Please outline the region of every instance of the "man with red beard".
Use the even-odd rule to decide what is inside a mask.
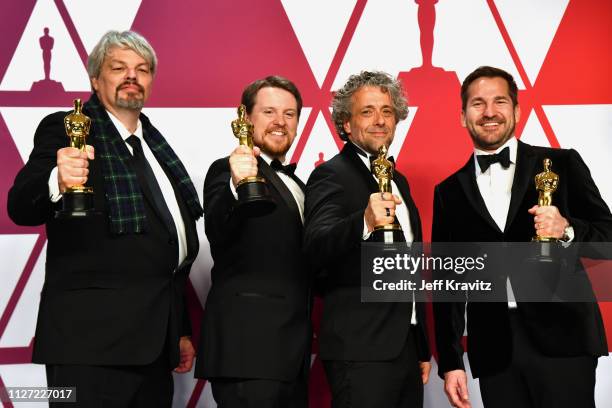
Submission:
[[[253,126],[253,149],[240,145],[227,157],[217,160],[211,165],[205,178],[204,195],[205,230],[209,242],[214,265],[211,271],[212,286],[208,295],[202,322],[196,376],[211,381],[213,395],[219,407],[228,408],[307,408],[307,375],[310,365],[310,277],[308,263],[302,252],[304,185],[294,174],[295,164],[286,164],[286,154],[295,138],[302,105],[301,95],[294,83],[282,77],[270,76],[247,85],[242,95],[247,117]],[[275,207],[271,212],[254,214],[239,210],[236,188],[241,180],[255,176],[265,177]]]
[[[45,225],[48,238],[45,281],[42,291],[32,361],[46,364],[48,386],[76,388],[76,407],[166,407],[171,405],[173,390],[171,371],[190,372],[195,352],[190,339],[191,330],[185,304],[184,287],[199,247],[195,222],[202,214],[197,193],[184,167],[164,138],[141,111],[150,94],[157,63],[155,52],[149,43],[138,33],[109,31],[101,39],[88,58],[88,72],[94,93],[83,107],[83,113],[92,118],[86,149],[69,147],[63,120],[68,112],[57,112],[43,119],[35,133],[33,150],[25,166],[17,175],[8,197],[8,214],[19,225]],[[67,188],[84,184],[93,188],[93,211],[78,210],[65,217],[55,215],[69,199]]]
[[[607,204],[603,201],[586,165],[576,151],[532,146],[517,140],[514,131],[521,114],[516,83],[510,74],[500,69],[484,66],[466,76],[461,88],[462,107],[461,120],[473,141],[474,151],[465,166],[435,187],[432,242],[530,242],[534,236],[549,237],[568,242],[610,242],[612,238],[612,216]],[[594,407],[595,370],[598,356],[607,355],[607,344],[600,312],[582,266],[578,264],[573,274],[585,276],[570,291],[587,294],[580,302],[556,303],[522,302],[524,285],[496,270],[505,296],[500,302],[469,302],[467,307],[468,333],[468,357],[472,374],[478,378],[483,402],[486,407],[516,407],[533,408],[556,407]],[[470,407],[463,356],[462,338],[464,334],[466,303],[434,303],[439,372],[445,383],[445,391],[452,406],[463,408]],[[543,171],[544,158],[552,159],[552,170],[559,175],[559,184],[552,205],[538,205],[538,195],[534,183],[535,176]],[[537,282],[536,277],[527,278],[528,283]]]
[[[333,407],[376,408],[414,408],[423,406],[423,386],[428,380],[430,368],[430,355],[426,337],[425,311],[422,303],[406,302],[361,302],[361,244],[368,239],[376,226],[391,224],[396,218],[402,228],[405,241],[410,243],[422,241],[421,223],[417,208],[412,199],[407,180],[401,172],[394,170],[391,193],[380,193],[376,178],[371,171],[371,159],[376,157],[381,146],[389,147],[393,141],[397,123],[408,116],[408,108],[400,82],[384,72],[364,71],[351,77],[334,95],[332,117],[338,134],[346,143],[341,152],[315,169],[308,180],[306,194],[306,228],[304,242],[305,251],[322,272],[319,277],[324,299],[324,306],[319,338],[320,354],[331,390]]]

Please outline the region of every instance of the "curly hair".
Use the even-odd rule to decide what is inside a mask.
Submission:
[[[332,104],[332,118],[337,132],[341,139],[345,141],[348,140],[348,136],[344,130],[344,123],[350,120],[352,109],[352,96],[361,88],[367,86],[378,87],[383,92],[389,93],[392,103],[394,109],[396,122],[403,120],[407,117],[408,113],[407,101],[404,95],[403,88],[399,80],[393,78],[387,73],[380,71],[363,71],[358,74],[351,75],[345,85],[340,89],[335,92]]]

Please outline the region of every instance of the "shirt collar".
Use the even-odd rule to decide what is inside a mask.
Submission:
[[[111,112],[107,111],[108,114],[115,127],[124,141],[133,134],[142,140],[143,136],[142,125],[140,119],[138,121],[136,130],[132,133],[130,133],[120,120],[114,116]]]
[[[260,156],[269,166],[271,163],[274,159],[267,154],[260,150]],[[287,159],[286,156],[284,161],[281,161],[280,159],[276,159],[283,165],[289,164],[287,163]]]
[[[476,174],[482,174],[476,158],[476,156],[481,155],[486,155],[498,153],[506,147],[509,147],[509,155],[511,164],[516,164],[517,151],[518,143],[516,138],[514,135],[501,146],[493,152],[487,152],[478,148],[474,148],[474,161],[476,169]]]
[[[371,163],[369,158],[370,154],[369,155],[366,151],[356,144],[350,141],[346,142],[349,143],[356,149],[357,153],[357,155],[364,164],[368,169],[371,169]]]

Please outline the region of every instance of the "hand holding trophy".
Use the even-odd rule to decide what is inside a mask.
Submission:
[[[271,212],[277,205],[270,196],[266,180],[262,177],[258,176],[250,176],[242,179],[236,184],[236,190],[238,197],[238,202],[237,211],[250,215],[261,215]],[[238,138],[240,146],[246,146],[252,150],[254,146],[253,143],[253,126],[246,116],[246,106],[240,105],[237,110],[238,118],[231,122],[232,130],[236,138]]]
[[[62,195],[62,210],[56,212],[56,218],[68,218],[90,216],[94,214],[93,188],[87,186],[78,184],[66,188]],[[68,137],[70,146],[84,152],[86,149],[86,139],[89,134],[91,123],[91,119],[82,112],[82,104],[80,99],[74,99],[74,111],[68,114],[64,119],[65,130]]]
[[[552,194],[557,190],[559,182],[559,176],[555,173],[551,171],[552,161],[548,158],[544,158],[543,163],[544,171],[536,175],[534,179],[536,189],[539,193],[538,202],[539,207],[552,205]],[[551,253],[551,243],[558,242],[557,238],[546,236],[536,235],[532,238],[532,242],[538,242],[539,244],[536,255],[527,261],[535,262],[538,264],[547,263],[556,265],[556,261]]]
[[[551,171],[552,162],[548,157],[543,160],[544,171],[535,175],[535,185],[539,194],[538,201],[538,206],[552,206],[552,194],[557,190],[559,182],[559,176],[555,173]],[[559,240],[553,237],[535,235],[531,241],[540,242],[555,242]]]
[[[386,193],[392,193],[391,180],[393,179],[394,163],[387,159],[386,156],[388,151],[386,146],[382,145],[379,149],[377,158],[371,164],[371,169],[378,180],[379,191],[381,194]],[[391,224],[379,225],[375,226],[370,238],[372,242],[390,243],[405,242],[405,238],[401,227],[394,216],[394,220]]]

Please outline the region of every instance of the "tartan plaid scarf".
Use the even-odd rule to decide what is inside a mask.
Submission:
[[[132,157],[130,153],[96,94],[93,94],[82,110],[92,119],[92,135],[97,141],[96,156],[102,163],[102,168],[105,185],[105,191],[110,213],[111,233],[116,234],[142,233],[148,230],[144,206],[143,195],[135,173],[128,164]],[[172,149],[157,129],[152,126],[148,118],[141,113],[140,118],[143,130],[143,137],[159,163],[166,166],[169,171],[171,181],[177,188],[180,194],[185,201],[193,217],[197,220],[203,213],[195,188],[185,168]]]

